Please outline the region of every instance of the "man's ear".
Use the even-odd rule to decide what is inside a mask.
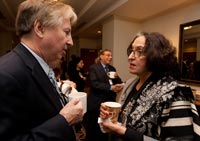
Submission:
[[[40,38],[43,38],[44,34],[44,27],[40,20],[38,20],[36,19],[34,23],[34,31],[36,35]]]

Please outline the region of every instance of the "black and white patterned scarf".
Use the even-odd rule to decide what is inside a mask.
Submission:
[[[132,126],[139,120],[140,120],[143,115],[153,106],[155,102],[161,102],[166,101],[166,100],[171,98],[174,93],[173,90],[177,87],[178,83],[171,78],[169,77],[163,77],[163,78],[158,80],[157,82],[149,81],[146,86],[142,86],[142,87],[138,92],[140,93],[138,99],[137,97],[136,101],[133,99],[127,104],[121,115],[121,118],[122,124],[126,125],[129,124]],[[128,95],[122,95],[120,99],[120,103],[123,105]],[[127,123],[127,117],[131,117],[132,119],[132,121]],[[134,107],[134,111],[133,109]]]
[[[120,114],[119,121],[122,122],[122,125],[140,132],[147,136],[152,137],[155,139],[160,140],[161,138],[166,139],[174,139],[174,136],[160,136],[161,132],[161,128],[166,128],[163,130],[176,130],[174,123],[170,124],[170,119],[167,123],[166,120],[174,116],[178,119],[177,116],[180,116],[181,120],[182,115],[169,115],[170,109],[173,109],[174,107],[170,107],[171,104],[176,107],[177,111],[181,109],[183,113],[189,109],[191,109],[193,114],[188,115],[184,118],[191,119],[190,124],[185,126],[193,126],[193,130],[195,134],[195,139],[200,139],[200,119],[194,104],[192,93],[188,91],[188,90],[192,91],[189,87],[180,87],[177,81],[176,81],[171,77],[163,77],[160,79],[155,79],[152,75],[135,94],[139,96],[135,99],[130,97],[128,103],[126,100],[130,93],[130,89],[132,89],[137,85],[137,80],[133,81],[122,94],[119,101],[123,106],[122,113]],[[180,105],[175,105],[179,103],[181,102],[185,104]],[[184,89],[186,88],[189,94]],[[166,127],[166,123],[168,124]],[[176,126],[179,127],[179,125]]]

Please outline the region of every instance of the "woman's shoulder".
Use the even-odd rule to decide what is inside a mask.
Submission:
[[[131,84],[139,79],[140,78],[136,75],[132,75],[134,76],[132,77],[127,80],[126,80],[125,84]]]
[[[175,90],[175,95],[179,96],[177,97],[182,97],[183,99],[191,101],[192,100],[194,100],[194,97],[191,87],[190,87],[186,85],[178,84]]]

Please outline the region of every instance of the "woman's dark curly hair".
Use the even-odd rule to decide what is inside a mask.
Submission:
[[[176,54],[176,49],[170,42],[170,41],[161,34],[157,32],[148,33],[146,32],[140,32],[135,36],[133,40],[129,46],[127,50],[127,53],[130,54],[130,49],[132,49],[132,44],[135,40],[137,38],[141,36],[144,36],[146,39],[144,50],[143,54],[146,56],[146,67],[147,69],[155,74],[166,75],[171,75],[177,78],[178,79],[180,74]]]

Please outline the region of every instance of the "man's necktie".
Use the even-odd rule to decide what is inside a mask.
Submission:
[[[112,85],[113,85],[113,81],[109,78],[109,70],[110,72],[108,65],[107,65],[103,68],[105,68],[105,71],[109,79],[109,84]]]
[[[61,92],[57,84],[55,77],[55,75],[52,69],[50,69],[48,75],[49,78],[51,82],[55,88],[59,95],[60,99],[61,102],[63,106],[68,102],[68,97]]]
[[[109,72],[109,68],[106,64],[105,68],[105,72],[108,73]]]
[[[55,77],[55,75],[52,69],[50,69],[48,75],[49,78],[51,82],[57,91],[59,95],[61,103],[63,106],[69,102],[68,96],[62,93],[57,84]],[[76,131],[74,126],[72,126],[74,133],[75,135],[76,133]],[[78,140],[77,138],[76,140]]]

